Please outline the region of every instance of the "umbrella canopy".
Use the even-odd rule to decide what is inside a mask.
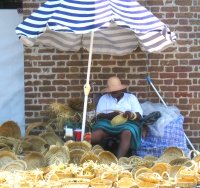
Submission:
[[[158,52],[173,44],[176,39],[175,33],[169,31],[169,28],[144,7],[139,4],[136,0],[49,0],[27,18],[16,28],[16,32],[19,37],[26,46],[32,46],[35,44],[42,44],[56,48],[65,51],[77,51],[81,48],[85,48],[89,51],[89,55],[87,75],[86,83],[84,87],[85,98],[84,101],[83,117],[82,132],[82,140],[85,128],[88,94],[89,96],[90,88],[89,82],[90,78],[90,72],[92,53],[97,53],[115,55],[124,55],[130,53],[139,46],[144,51],[151,52]]]
[[[176,38],[174,33],[170,32],[169,28],[149,11],[135,0],[55,0],[49,0],[45,3],[30,16],[23,21],[16,29],[17,34],[27,46],[31,46],[37,43],[55,47],[61,50],[68,51],[77,51],[82,47],[83,47],[89,50],[90,42],[90,32],[95,30],[93,49],[93,53],[101,53],[115,55],[123,55],[131,52],[139,46],[145,51],[150,52],[159,52],[173,43]]]

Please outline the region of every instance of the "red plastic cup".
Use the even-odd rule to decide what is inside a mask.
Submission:
[[[82,131],[81,129],[75,129],[74,131],[75,141],[81,141],[81,137]]]

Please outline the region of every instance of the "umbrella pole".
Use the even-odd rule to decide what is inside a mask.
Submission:
[[[148,84],[150,84],[160,99],[164,105],[166,108],[167,106],[167,104],[166,104],[157,90],[154,86],[152,82],[150,77],[149,76],[145,79],[147,79]],[[195,150],[194,146],[193,145],[185,133],[184,131],[184,135],[188,143],[193,150]]]
[[[93,43],[94,35],[94,31],[91,32],[90,44],[89,55],[88,64],[87,73],[86,84],[84,86],[84,104],[83,113],[82,124],[82,128],[81,141],[83,141],[84,136],[85,132],[86,118],[87,110],[88,98],[89,92],[90,94],[91,87],[89,83],[90,77],[91,65],[92,59]]]

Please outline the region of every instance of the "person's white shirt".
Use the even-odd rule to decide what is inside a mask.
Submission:
[[[139,102],[136,96],[132,94],[128,93],[124,93],[124,96],[118,101],[109,94],[105,94],[100,98],[98,103],[97,106],[96,112],[97,114],[102,113],[109,113],[115,111],[119,111],[123,112],[127,111],[134,112],[139,112],[142,117],[143,115],[143,111]]]

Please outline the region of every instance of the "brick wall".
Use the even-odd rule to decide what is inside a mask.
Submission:
[[[90,96],[92,99],[93,93],[97,93],[106,85],[106,79],[112,75],[117,75],[121,78],[123,82],[130,85],[129,90],[136,93],[141,100],[149,100],[153,102],[159,102],[159,99],[151,87],[146,83],[146,76],[150,75],[156,87],[159,91],[165,102],[169,105],[176,105],[181,111],[185,118],[184,124],[184,128],[189,138],[197,149],[200,149],[200,132],[199,128],[200,124],[200,35],[200,1],[196,0],[144,0],[140,2],[164,22],[170,26],[171,30],[175,30],[178,38],[176,46],[170,48],[159,54],[148,54],[138,50],[128,55],[122,57],[106,55],[93,55],[93,63],[91,73],[91,82],[92,88]],[[83,84],[85,83],[87,66],[88,53],[82,50],[74,53],[62,52],[55,49],[40,46],[32,48],[25,48],[25,109],[26,123],[38,121],[45,118],[46,114],[45,110],[51,102],[56,101],[65,103],[67,98],[75,96],[83,96]],[[25,18],[42,3],[42,1],[28,0],[23,1],[24,8],[23,12]]]

